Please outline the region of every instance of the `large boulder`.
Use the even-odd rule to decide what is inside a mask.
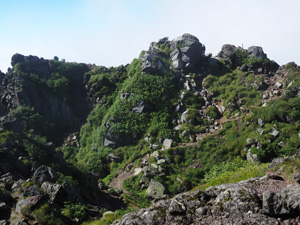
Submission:
[[[262,207],[263,213],[267,214],[267,215],[279,217],[279,216],[284,217],[288,217],[295,216],[300,214],[300,191],[299,184],[296,184],[289,186],[281,191],[282,192],[277,192],[277,193],[269,191],[265,191],[263,194],[263,205]]]
[[[179,70],[183,70],[187,68],[192,69],[196,66],[196,64],[200,61],[202,56],[204,56],[205,52],[205,46],[200,43],[197,37],[194,36],[190,34],[183,34],[182,36],[178,37],[172,41],[170,43],[170,47],[171,51],[170,55],[174,68]]]
[[[248,48],[248,55],[251,57],[253,57],[257,59],[266,59],[267,57],[267,56],[264,52],[262,48],[263,47],[257,46],[252,46]]]
[[[165,188],[160,182],[153,180],[151,180],[149,186],[146,191],[147,196],[153,199],[161,199],[166,197],[165,192]]]
[[[45,165],[42,165],[37,169],[33,175],[33,179],[36,183],[41,184],[47,181],[50,182],[56,182],[58,180],[59,176],[56,171],[55,172],[52,168]]]
[[[22,209],[26,207],[30,207],[35,205],[39,203],[41,201],[42,197],[43,196],[38,195],[36,196],[32,196],[28,198],[24,199],[21,200],[17,202],[16,207],[16,212],[20,213],[21,211],[22,213]]]
[[[142,72],[147,73],[153,74],[160,73],[164,72],[165,68],[163,64],[159,58],[158,55],[157,51],[154,49],[152,50],[146,51],[140,58],[142,61]]]
[[[78,192],[66,182],[64,182],[61,186],[60,184],[56,184],[49,182],[44,182],[41,187],[42,191],[49,196],[50,202],[53,202],[58,204],[62,204],[66,201],[69,201],[75,203],[77,202],[84,203],[84,201]]]
[[[222,60],[223,58],[224,63],[227,64],[234,66],[232,67],[241,66],[242,64],[241,58],[237,55],[237,51],[243,51],[246,55],[247,53],[248,52],[244,49],[240,47],[237,47],[233,45],[229,44],[224,44],[226,45],[223,45],[221,50],[218,55]]]

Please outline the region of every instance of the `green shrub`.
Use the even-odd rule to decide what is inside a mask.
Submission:
[[[65,202],[64,204],[64,208],[62,211],[62,215],[63,215],[73,220],[83,221],[83,220],[87,218],[88,214],[88,208],[85,206],[79,203],[74,204],[70,202]]]
[[[41,224],[50,225],[65,225],[65,224],[61,218],[60,218],[56,215],[54,215],[49,204],[47,203],[43,205],[40,208],[33,211],[32,214],[37,221]]]

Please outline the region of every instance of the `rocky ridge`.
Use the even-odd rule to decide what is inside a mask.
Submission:
[[[204,191],[200,190],[182,193],[173,197],[172,199],[155,201],[150,208],[142,209],[125,215],[119,220],[112,224],[134,224],[138,225],[147,224],[296,224],[300,222],[299,212],[300,213],[299,183],[292,181],[293,182],[284,179],[276,173],[272,172],[268,172],[265,177],[254,178],[237,183],[214,186],[209,188]],[[276,159],[269,165],[270,169],[281,164],[282,162],[290,160],[299,156],[295,156],[282,159]]]
[[[128,82],[135,78],[128,75],[129,65],[113,68],[98,67],[94,65],[78,64],[66,64],[58,59],[47,60],[33,56],[14,55],[12,59],[13,68],[6,74],[0,73],[0,109],[1,134],[8,130],[24,135],[23,123],[10,112],[22,106],[33,108],[48,121],[64,128],[60,138],[66,140],[57,152],[54,143],[48,142],[39,147],[45,150],[49,161],[46,165],[29,156],[25,145],[14,139],[8,139],[0,148],[0,183],[5,191],[0,191],[0,209],[5,212],[1,218],[4,225],[12,217],[22,218],[18,223],[29,224],[37,223],[38,219],[27,211],[28,207],[33,211],[48,203],[53,209],[49,214],[61,217],[58,212],[63,209],[66,201],[87,206],[89,218],[100,217],[99,210],[108,209],[114,210],[124,205],[121,196],[124,181],[140,175],[139,187],[146,192],[147,198],[154,200],[152,207],[126,215],[114,224],[209,224],[212,220],[216,224],[224,223],[231,224],[282,224],[299,222],[299,202],[298,183],[287,186],[287,180],[273,174],[260,178],[255,178],[235,184],[229,184],[212,187],[206,190],[180,194],[168,200],[169,193],[165,185],[154,179],[167,179],[172,171],[170,158],[160,155],[176,146],[185,147],[197,146],[207,135],[218,135],[226,122],[236,122],[239,130],[244,116],[251,116],[252,111],[259,106],[246,106],[242,95],[233,97],[228,103],[216,95],[207,84],[211,74],[217,77],[234,71],[249,79],[242,80],[246,86],[260,91],[262,97],[259,103],[263,106],[281,97],[300,96],[297,82],[288,78],[291,73],[287,67],[300,68],[293,63],[280,67],[276,62],[269,60],[261,47],[253,46],[246,49],[232,45],[224,45],[218,55],[205,54],[205,46],[193,35],[185,34],[173,40],[164,38],[152,43],[147,51],[142,52],[139,59],[141,71],[140,77],[144,75],[163,76],[168,73],[174,75],[174,85],[179,94],[175,105],[169,106],[169,110],[175,112],[170,122],[171,135],[167,138],[156,137],[144,132],[128,132],[125,136],[114,133],[123,118],[118,118],[118,114],[105,116],[106,120],[96,121],[95,115],[91,115],[86,125],[95,125],[89,129],[99,132],[94,136],[93,145],[89,150],[93,152],[83,164],[88,167],[92,162],[94,154],[100,159],[102,145],[110,152],[104,157],[105,163],[96,162],[106,170],[100,172],[92,166],[86,181],[87,195],[77,188],[67,182],[57,182],[63,175],[57,172],[71,165],[70,161],[66,162],[62,155],[64,148],[70,149],[71,156],[75,163],[80,160],[74,153],[86,145],[81,139],[83,135],[79,130],[80,126],[85,123],[92,108],[101,110],[112,105],[112,96],[122,103],[130,105],[133,98],[135,102],[125,111],[140,116],[136,121],[140,122],[145,114],[160,111],[154,105],[143,99],[135,99],[137,93],[123,89],[121,84],[128,78]],[[107,186],[98,178],[103,178],[109,169],[123,160],[115,149],[126,144],[134,145],[140,140],[140,149],[149,149],[136,165],[133,161],[115,175]],[[259,118],[256,122],[259,126],[257,132],[261,135],[268,135],[268,142],[283,148],[286,141],[278,141],[282,133],[275,123],[271,128],[264,125],[268,122]],[[249,162],[258,161],[258,155],[251,152],[256,149],[263,149],[265,144],[258,138],[249,137],[243,150]],[[200,169],[202,164],[195,159],[188,168]],[[36,135],[38,131],[25,131],[28,138]],[[52,83],[52,77],[62,80],[66,83]],[[191,107],[190,99],[197,100],[195,108]],[[74,220],[64,218],[66,223],[78,223]],[[181,191],[191,190],[183,185]],[[205,121],[205,128],[201,127],[201,121]],[[193,131],[190,126],[197,127],[198,131]],[[288,115],[281,120],[289,121]],[[299,179],[299,175],[295,174],[295,180]],[[184,183],[178,178],[179,183]]]

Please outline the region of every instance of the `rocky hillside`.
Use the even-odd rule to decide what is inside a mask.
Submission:
[[[115,225],[120,224],[204,224],[286,224],[298,224],[300,221],[299,212],[300,214],[299,179],[299,173],[294,176],[294,180],[288,180],[288,178],[284,178],[273,172],[268,172],[265,176],[246,180],[236,183],[224,184],[207,188],[205,191],[199,190],[183,193],[175,196],[171,199],[165,200],[161,200],[154,202],[150,208],[144,209],[124,215],[120,220],[114,222]],[[299,155],[273,160],[269,167],[271,169],[279,166],[283,166],[283,162],[299,163]]]
[[[299,130],[300,108],[300,67],[292,62],[282,66],[268,58],[262,47],[252,46],[247,49],[226,44],[216,56],[206,52],[205,46],[193,35],[185,34],[173,40],[166,38],[151,43],[149,49],[143,52],[127,66],[109,67],[66,62],[56,57],[52,60],[18,54],[12,57],[12,67],[5,74],[0,72],[0,211],[0,219],[2,224],[77,224],[87,220],[89,224],[191,224],[223,223],[230,224],[269,224],[298,222],[298,176],[300,165],[296,152],[300,146]],[[267,167],[273,158],[279,158],[273,166]]]

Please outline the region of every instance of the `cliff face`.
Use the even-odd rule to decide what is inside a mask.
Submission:
[[[2,77],[1,94],[2,116],[15,109],[21,106],[32,108],[49,122],[60,128],[61,137],[72,131],[77,131],[85,121],[92,108],[91,104],[87,96],[87,92],[84,81],[84,74],[91,69],[86,64],[66,63],[55,60],[47,60],[33,56],[24,56],[16,53],[12,58],[12,63],[13,69],[9,73]]]

